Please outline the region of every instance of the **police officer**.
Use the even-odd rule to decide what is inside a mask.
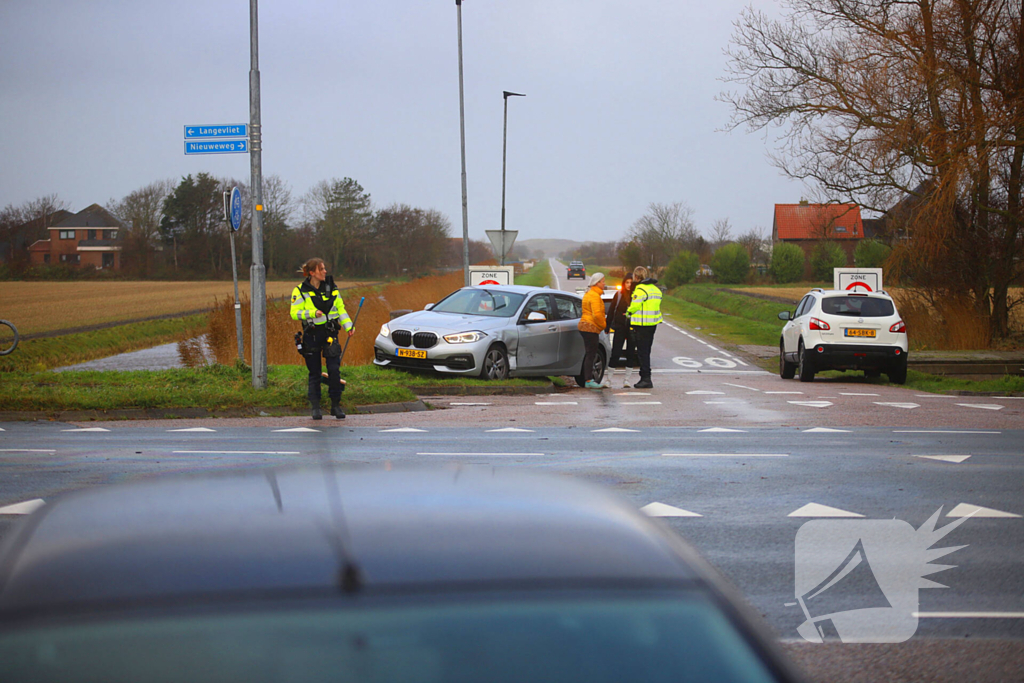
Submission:
[[[307,397],[311,408],[312,419],[317,420],[323,419],[320,408],[321,392],[321,353],[326,360],[329,396],[331,400],[331,414],[338,419],[344,418],[345,414],[340,405],[342,386],[340,376],[340,363],[341,347],[338,337],[342,325],[350,337],[354,334],[354,326],[345,309],[343,301],[332,277],[327,274],[324,262],[321,258],[312,258],[303,265],[302,272],[307,278],[293,290],[290,309],[291,319],[303,322],[302,352],[309,373]]]
[[[657,286],[657,280],[651,276],[647,268],[638,265],[633,273],[634,286],[631,303],[626,311],[630,318],[630,326],[640,366],[640,380],[633,388],[653,388],[651,378],[651,351],[655,332],[658,324],[662,321],[661,309],[662,292]]]

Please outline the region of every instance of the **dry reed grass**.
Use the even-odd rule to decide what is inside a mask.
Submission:
[[[15,322],[21,334],[30,334],[134,320],[212,308],[223,300],[233,300],[233,283],[229,281],[119,281],[97,282],[32,282],[0,281],[0,317]],[[286,297],[290,295],[294,282],[274,282],[266,282],[266,291],[269,298]],[[249,297],[249,282],[239,282],[240,295]],[[357,283],[339,283],[339,287],[347,287]]]
[[[461,271],[448,274],[421,278],[405,283],[398,283],[380,287],[357,288],[341,292],[349,316],[355,319],[361,297],[365,296],[365,302],[359,316],[355,333],[350,342],[343,361],[343,365],[361,365],[370,363],[374,358],[373,343],[381,326],[390,320],[390,311],[404,309],[419,310],[429,303],[436,302],[463,285],[463,275]],[[288,301],[267,301],[267,356],[269,365],[303,365],[305,360],[296,352],[293,334],[301,329],[300,324],[290,318],[290,306]],[[237,356],[233,299],[224,299],[215,307],[210,316],[208,343],[219,364],[232,364]],[[247,362],[251,362],[250,304],[245,299],[242,304],[245,355]]]

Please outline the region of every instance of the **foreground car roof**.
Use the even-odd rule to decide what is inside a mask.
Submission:
[[[600,489],[568,479],[486,470],[400,471],[347,471],[318,469],[252,473],[167,480],[90,490],[60,499],[30,516],[0,550],[0,614],[87,603],[166,599],[194,595],[320,589],[337,590],[341,566],[339,542],[359,568],[363,589],[419,585],[581,581],[686,582],[699,578],[682,543],[627,504]]]

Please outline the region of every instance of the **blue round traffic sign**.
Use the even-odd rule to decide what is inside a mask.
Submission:
[[[238,187],[233,187],[231,191],[229,217],[232,231],[238,231],[241,225],[242,211],[242,198],[241,193]]]

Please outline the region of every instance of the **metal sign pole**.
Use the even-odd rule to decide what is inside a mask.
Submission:
[[[237,187],[230,192],[223,192],[224,214],[224,221],[229,231],[234,290],[234,304],[238,358],[244,360],[244,343],[238,282],[236,248],[235,243],[235,223],[233,215],[234,205],[232,201],[232,196]]]
[[[458,40],[460,119],[461,165],[463,236],[463,251],[464,285],[468,287],[470,283],[469,264],[468,200],[467,185],[465,135],[464,95],[463,72],[462,25],[461,0],[455,0],[457,8]]]
[[[250,43],[251,50],[250,89],[250,120],[251,134],[250,145],[252,212],[252,264],[250,268],[252,360],[252,386],[257,389],[265,389],[267,385],[266,296],[265,277],[266,272],[263,262],[263,204],[261,154],[262,140],[260,106],[260,79],[258,61],[258,15],[257,0],[250,0]]]

